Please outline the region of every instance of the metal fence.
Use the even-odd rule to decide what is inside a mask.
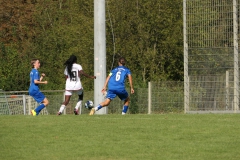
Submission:
[[[184,107],[185,113],[205,113],[209,112],[214,113],[235,113],[239,112],[239,60],[238,56],[239,52],[238,47],[239,20],[240,0],[215,0],[211,1],[207,0],[183,0],[184,51]]]
[[[148,88],[135,88],[135,94],[130,95],[131,101],[129,108],[128,114],[154,114],[174,112],[175,113],[183,113],[183,82],[160,82],[149,82]],[[20,114],[25,115],[30,115],[30,110],[36,108],[38,104],[35,101],[31,96],[29,96],[27,91],[0,91],[0,115],[16,115]],[[40,113],[46,115],[56,115],[61,105],[64,100],[64,91],[62,90],[52,91],[42,91],[48,99],[50,104]],[[119,98],[115,98],[107,108],[108,114],[120,114],[123,106],[123,102]],[[64,114],[73,114],[73,111],[78,99],[77,94],[73,94],[70,101],[65,110]],[[93,97],[93,91],[84,91],[84,97],[83,102],[90,100],[94,101]],[[89,110],[85,108],[83,103],[82,107],[81,114],[88,114]]]

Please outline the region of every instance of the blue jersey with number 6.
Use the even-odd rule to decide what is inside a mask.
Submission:
[[[129,75],[131,74],[130,70],[127,67],[123,66],[119,66],[112,70],[110,74],[109,73],[110,78],[108,84],[108,90],[112,90],[125,89],[125,80],[128,76]]]

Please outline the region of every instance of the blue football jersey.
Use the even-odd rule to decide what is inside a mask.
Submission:
[[[112,70],[110,74],[109,73],[110,77],[108,84],[108,89],[110,90],[125,89],[125,80],[128,76],[129,75],[131,74],[130,70],[127,67],[123,66],[119,66]]]
[[[40,78],[38,70],[33,68],[30,73],[30,84],[29,91],[31,91],[36,90],[34,91],[39,90],[39,88],[38,84],[36,84],[35,85],[34,80],[40,80]]]

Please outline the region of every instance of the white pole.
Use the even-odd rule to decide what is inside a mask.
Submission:
[[[233,33],[234,49],[234,111],[237,112],[235,111],[239,110],[239,73],[238,56],[238,24],[237,20],[238,15],[237,10],[237,4],[236,0],[233,0]]]
[[[188,66],[188,52],[187,35],[187,25],[186,20],[187,16],[186,7],[186,2],[187,4],[186,0],[183,0],[183,28],[184,44],[184,113],[187,113],[189,110],[189,83]]]
[[[96,106],[103,101],[104,101],[104,97],[102,93],[101,92],[103,86],[106,78],[106,42],[105,23],[105,0],[94,0],[94,76],[95,74],[96,78],[94,81],[94,105]],[[95,113],[97,114],[107,114],[107,108],[105,107],[100,110]]]

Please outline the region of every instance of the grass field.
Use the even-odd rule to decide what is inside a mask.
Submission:
[[[77,116],[73,115],[65,115],[61,116],[49,115],[41,115],[37,117],[18,115],[20,116],[0,116],[0,159],[3,160],[15,159],[20,160],[37,159],[42,160],[56,160],[60,159],[73,160],[155,160],[211,160],[240,160],[239,150],[240,142],[240,114],[161,114],[159,115],[96,115],[92,116],[84,115]]]

